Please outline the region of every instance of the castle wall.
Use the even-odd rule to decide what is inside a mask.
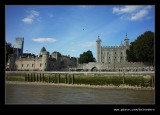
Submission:
[[[24,58],[26,59],[20,58],[22,59],[18,59],[15,61],[16,69],[17,70],[40,70],[44,69],[42,68],[43,64],[42,65],[42,60],[40,59],[28,58],[30,59]]]
[[[123,63],[119,64],[108,64],[104,63],[92,62],[87,63],[89,64],[83,65],[83,69],[85,70],[89,70],[90,71],[94,68],[96,67],[98,70],[99,71],[152,71],[154,70],[153,66],[147,65],[143,64],[145,63],[139,62],[126,62],[124,65]]]
[[[102,63],[112,64],[117,63],[126,63],[126,48],[123,46],[109,46],[105,47],[102,47]]]

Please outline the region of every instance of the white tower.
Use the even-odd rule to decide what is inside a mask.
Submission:
[[[97,62],[99,62],[100,64],[101,60],[101,38],[100,40],[99,36],[98,34],[98,38],[96,42],[97,42]]]

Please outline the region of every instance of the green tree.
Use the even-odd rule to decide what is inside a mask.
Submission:
[[[6,63],[8,61],[9,55],[13,53],[13,49],[12,44],[8,42],[9,43],[6,42],[5,46],[6,44]]]
[[[137,38],[133,43],[132,41],[129,49],[129,50],[126,51],[127,55],[127,60],[131,62],[149,62],[153,64],[154,60],[154,32],[148,31],[145,32],[145,33],[137,37]]]
[[[83,52],[83,54],[80,54],[79,63],[86,63],[91,62],[95,62],[95,58],[94,58],[92,53],[89,49],[87,52]]]

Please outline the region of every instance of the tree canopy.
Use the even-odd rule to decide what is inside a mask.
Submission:
[[[153,63],[154,61],[154,32],[149,31],[145,31],[147,32],[143,32],[145,33],[137,37],[137,38],[133,43],[132,41],[129,48],[130,49],[126,51],[127,55],[127,60],[130,62],[148,62]]]
[[[83,52],[83,54],[80,54],[79,63],[81,63],[82,65],[82,63],[95,62],[95,58],[94,58],[92,53],[89,49],[87,52]]]
[[[9,43],[6,42],[5,46],[6,44],[6,63],[8,61],[9,55],[13,53],[13,49],[12,44],[8,42]]]

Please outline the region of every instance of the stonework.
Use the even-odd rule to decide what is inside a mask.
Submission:
[[[14,71],[12,70],[16,70],[23,71],[21,70],[32,71],[63,71],[61,70],[68,71],[68,70],[75,71],[122,71],[154,71],[154,66],[148,63],[136,62],[128,62],[127,59],[126,50],[129,49],[129,40],[126,34],[126,38],[124,40],[124,44],[120,43],[122,44],[119,46],[101,46],[101,42],[102,42],[98,34],[98,39],[96,40],[97,44],[97,62],[90,62],[87,64],[78,64],[77,59],[78,58],[66,56],[61,55],[59,52],[52,52],[51,55],[46,50],[44,47],[40,50],[39,56],[32,55],[26,54],[21,55],[23,56],[18,56],[15,54],[13,54],[11,55],[6,67],[9,70]]]
[[[129,50],[129,40],[126,34],[126,38],[124,40],[124,44],[120,43],[122,44],[119,46],[101,46],[101,40],[99,36],[98,34],[98,39],[96,40],[97,44],[97,62],[90,62],[87,64],[83,65],[83,67],[80,64],[78,68],[82,68],[84,69],[82,70],[97,71],[153,71],[154,69],[154,68],[151,64],[147,63],[137,62],[128,62],[126,58],[127,58],[126,51],[128,48]]]
[[[46,51],[44,47],[43,47],[41,51],[39,56],[30,55],[22,56],[17,56],[16,54],[12,54],[7,64],[7,69],[13,71],[13,70],[24,71],[53,71],[68,70],[70,66],[71,67],[76,67],[77,65],[77,59],[73,57],[64,56],[57,52],[53,52],[52,54],[54,55],[49,55],[49,52]]]

